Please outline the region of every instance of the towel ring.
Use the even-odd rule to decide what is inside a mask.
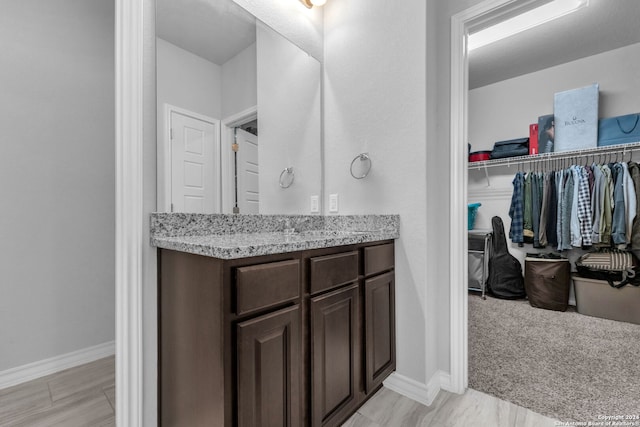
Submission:
[[[352,176],[356,179],[362,179],[366,177],[369,173],[370,171],[372,166],[372,162],[368,154],[369,153],[361,153],[352,160],[350,168],[350,172]],[[368,162],[368,166],[366,166],[366,170],[360,176],[356,176],[354,173],[354,165],[356,161],[356,160],[360,160],[362,162]]]
[[[279,180],[279,186],[284,189],[288,188],[293,184],[295,177],[294,171],[293,167],[286,167],[288,168],[284,168],[280,175]]]

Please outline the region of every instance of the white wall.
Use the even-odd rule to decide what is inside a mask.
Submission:
[[[161,39],[157,40],[157,97],[159,120],[160,121],[164,103],[168,103],[218,120],[221,116],[221,101],[222,97],[221,84],[222,68],[217,65]]]
[[[321,119],[320,115],[321,69],[320,63],[276,32],[263,24],[257,23],[258,73],[258,112],[260,172],[259,177],[260,199],[260,214],[299,214],[310,212],[310,195],[320,195],[322,166],[321,161]],[[294,167],[295,181],[289,188],[284,189],[279,186],[279,177],[283,169],[290,166]]]
[[[436,200],[427,200],[427,149],[434,141],[427,141],[427,112],[426,91],[429,71],[426,66],[427,9],[424,0],[391,1],[335,0],[325,5],[325,195],[325,204],[329,194],[339,193],[340,214],[398,213],[401,217],[401,236],[396,245],[397,369],[399,373],[424,385],[437,370],[434,327],[437,321],[435,314],[435,289],[441,285],[433,280],[433,273],[438,267],[426,258],[441,242],[427,234],[427,209],[430,204],[441,204]],[[361,180],[352,179],[349,170],[352,159],[361,152],[368,152],[372,160],[370,176]]]
[[[256,43],[254,43],[222,65],[221,74],[221,119],[223,119],[257,105],[257,58]]]
[[[115,252],[114,75],[114,2],[102,0],[72,1],[7,0],[2,2],[0,17],[0,38],[2,95],[0,99],[0,128],[3,134],[0,149],[0,193],[3,203],[0,225],[0,331],[0,371],[38,361],[114,340],[115,336]]]
[[[281,34],[315,58],[322,59],[323,51],[323,7],[315,7],[309,10],[297,0],[232,0],[251,13],[257,18]]]
[[[158,138],[165,138],[165,130],[167,125],[165,106],[167,104],[215,119],[220,119],[222,112],[222,67],[174,45],[158,37],[157,42],[157,62],[156,67],[157,91],[157,132]],[[161,179],[159,191],[159,206],[165,206],[164,194],[166,190],[161,186],[165,184]],[[165,176],[165,165],[161,156],[158,160],[158,176]]]

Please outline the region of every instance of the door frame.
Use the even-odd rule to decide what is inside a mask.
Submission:
[[[221,158],[220,154],[221,146],[221,129],[220,120],[216,119],[166,103],[163,105],[164,115],[164,125],[162,133],[162,138],[158,138],[157,145],[157,204],[158,208],[165,212],[171,212],[172,190],[172,171],[171,167],[172,163],[171,136],[171,114],[175,112],[184,116],[190,117],[213,125],[217,129],[214,133],[215,137],[213,152],[213,165],[221,165]],[[214,202],[216,213],[221,212],[222,177],[220,166],[214,173],[215,184],[218,188],[217,196]]]
[[[233,208],[235,205],[235,180],[233,179],[234,173],[234,153],[231,146],[234,142],[234,128],[253,120],[257,119],[258,116],[257,105],[255,105],[225,118],[221,122],[221,136],[220,140],[221,148],[221,198],[222,196],[221,212],[229,214],[233,212]]]
[[[144,47],[143,26],[145,1],[115,0],[115,112],[116,132],[115,136],[116,184],[115,292],[116,296],[116,425],[123,427],[142,427],[143,401],[143,309],[142,305],[143,271],[143,252],[148,244],[144,237],[144,227],[149,225],[144,215],[143,168],[144,86]]]
[[[468,277],[467,205],[468,159],[467,153],[468,127],[468,64],[467,37],[469,32],[503,16],[508,16],[521,9],[539,4],[541,0],[486,0],[478,4],[452,16],[451,20],[450,121],[450,162],[449,166],[450,198],[449,208],[451,217],[450,230],[451,241],[449,253],[450,301],[450,363],[451,391],[462,394],[468,386]],[[451,260],[461,260],[455,263]]]

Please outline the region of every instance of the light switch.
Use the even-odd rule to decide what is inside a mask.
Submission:
[[[339,211],[338,204],[338,194],[330,194],[329,197],[329,212],[332,213],[336,213]]]
[[[319,196],[317,195],[312,195],[310,198],[310,213],[319,213]]]

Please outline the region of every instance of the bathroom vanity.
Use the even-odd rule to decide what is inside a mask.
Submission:
[[[398,217],[394,215],[370,217],[291,217],[305,223],[302,229],[285,233],[279,230],[287,216],[257,216],[154,214],[152,221],[152,244],[158,247],[159,279],[159,418],[161,426],[337,426],[343,422],[378,389],[395,367],[394,241],[398,236]]]

